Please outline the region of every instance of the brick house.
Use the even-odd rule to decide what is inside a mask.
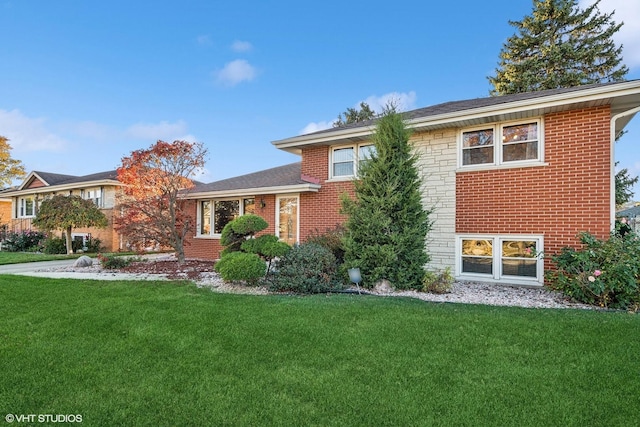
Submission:
[[[541,286],[549,260],[536,255],[543,253],[557,253],[562,247],[578,245],[577,234],[584,230],[602,238],[608,236],[615,219],[614,168],[615,138],[640,109],[640,80],[626,82],[599,84],[578,87],[450,102],[406,112],[406,123],[413,131],[411,142],[419,156],[423,180],[423,205],[432,209],[433,228],[428,237],[427,249],[432,258],[428,269],[452,268],[457,279]],[[196,187],[188,197],[198,221],[198,230],[189,237],[185,252],[187,257],[215,259],[219,256],[219,233],[223,225],[235,216],[251,211],[264,216],[274,233],[286,241],[303,241],[315,230],[322,231],[344,221],[339,212],[339,195],[352,190],[352,180],[356,178],[357,162],[372,150],[371,137],[376,122],[369,121],[274,141],[275,147],[299,155],[302,162]]]
[[[122,249],[122,240],[113,228],[113,219],[116,189],[121,185],[117,178],[117,174],[115,170],[82,176],[75,176],[36,171],[30,172],[19,187],[2,192],[2,197],[11,201],[10,219],[7,224],[7,230],[17,232],[38,229],[31,224],[37,214],[40,203],[47,198],[57,194],[72,195],[77,195],[93,201],[107,217],[109,224],[106,229],[90,228],[83,228],[73,229],[72,239],[85,241],[89,238],[99,238],[108,253]]]

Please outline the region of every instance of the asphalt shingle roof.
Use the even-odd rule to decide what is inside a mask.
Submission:
[[[226,179],[205,184],[197,185],[188,192],[210,192],[227,191],[245,189],[273,187],[278,187],[306,184],[310,183],[302,179],[301,174],[301,162],[294,163],[268,169],[236,177]]]
[[[591,88],[600,87],[620,83],[618,82],[609,82],[577,86],[569,88],[550,89],[533,92],[520,93],[514,94],[463,100],[447,102],[404,112],[403,113],[407,120],[458,112],[497,105],[526,100],[583,90]],[[366,127],[374,125],[377,119],[374,119],[342,126],[338,129],[352,129],[362,127]],[[326,133],[335,131],[339,128],[331,128],[311,133],[310,135]]]
[[[65,175],[38,171],[34,171],[34,173],[41,177],[48,184],[51,186],[87,182],[109,179],[113,180],[117,180],[117,173],[115,169],[111,171],[100,172],[82,176]]]

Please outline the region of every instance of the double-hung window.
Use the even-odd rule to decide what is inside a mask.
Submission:
[[[542,127],[541,120],[530,120],[532,121],[491,125],[473,129],[461,131],[461,167],[493,166],[542,161]]]
[[[333,147],[331,150],[330,178],[345,178],[357,176],[357,170],[359,165],[371,158],[371,157],[375,152],[375,146],[371,144],[365,144],[359,145]]]
[[[242,199],[218,200],[206,200],[200,201],[198,208],[199,212],[198,221],[198,235],[203,236],[220,236],[225,225],[239,216],[255,212],[255,198],[244,198]]]
[[[34,198],[29,196],[30,197],[23,197],[18,199],[18,218],[24,218],[31,217],[35,216],[34,203]]]
[[[542,250],[542,236],[514,236],[508,235],[488,236],[484,235],[476,236],[458,236],[458,257],[457,262],[459,275],[498,281],[517,283],[532,283],[541,284],[543,280],[543,262],[540,254]]]

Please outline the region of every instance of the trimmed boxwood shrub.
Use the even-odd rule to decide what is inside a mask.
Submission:
[[[245,281],[250,284],[256,284],[259,278],[265,276],[266,270],[266,264],[258,255],[249,253],[239,252],[231,252],[222,257],[215,265],[215,269],[225,281]]]
[[[261,217],[257,215],[250,214],[241,216],[231,221],[224,226],[221,235],[220,241],[221,245],[225,247],[221,255],[223,256],[229,253],[241,250],[241,246],[243,242],[252,236],[268,227],[268,223]]]
[[[330,250],[320,245],[312,243],[305,243],[294,247],[276,263],[275,270],[270,277],[270,287],[272,291],[303,293],[318,293],[341,289],[342,284],[338,277],[336,259]]]

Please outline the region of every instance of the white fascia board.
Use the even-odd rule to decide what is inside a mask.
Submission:
[[[20,189],[6,194],[8,197],[25,195],[49,193],[70,190],[76,190],[90,187],[103,186],[120,186],[123,184],[116,180],[110,180],[106,180],[88,181],[62,185],[46,186],[43,187]]]
[[[283,194],[309,192],[318,192],[322,185],[309,183],[310,184],[303,184],[287,186],[252,188],[232,190],[222,191],[196,192],[188,192],[181,194],[180,198],[189,199],[220,198],[227,198],[245,196],[250,196],[270,194]]]
[[[498,114],[507,114],[532,109],[550,108],[568,104],[592,101],[605,98],[612,98],[630,95],[640,95],[640,80],[633,81],[567,92],[505,103],[491,105],[489,106],[418,118],[407,120],[408,128],[423,128],[479,118],[486,116]],[[331,132],[304,135],[272,142],[278,149],[289,150],[302,146],[314,144],[330,144],[337,140],[367,137],[373,133],[375,126],[369,126],[360,128],[342,129]]]

